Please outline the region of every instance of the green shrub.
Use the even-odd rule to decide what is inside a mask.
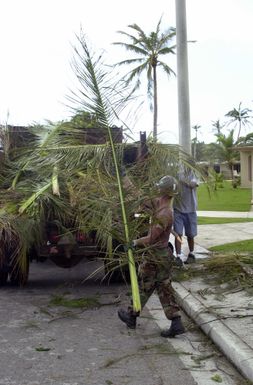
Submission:
[[[217,190],[219,188],[224,188],[224,177],[222,173],[215,173],[215,190]]]
[[[233,188],[236,188],[241,185],[241,178],[239,176],[237,176],[235,177],[234,178],[232,181],[232,184]]]

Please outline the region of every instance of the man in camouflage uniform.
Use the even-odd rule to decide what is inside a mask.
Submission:
[[[139,268],[140,284],[140,293],[142,309],[151,295],[156,290],[167,318],[172,321],[169,329],[160,332],[162,336],[171,338],[177,335],[185,332],[184,328],[181,321],[180,309],[176,302],[174,295],[173,288],[171,284],[171,273],[173,258],[173,254],[170,248],[168,248],[168,240],[172,229],[173,219],[173,213],[172,204],[173,198],[177,193],[177,182],[173,177],[166,175],[157,184],[158,197],[153,200],[154,211],[151,220],[148,235],[133,241],[133,247],[141,247],[145,248],[143,260]],[[119,317],[130,329],[136,329],[136,319],[139,314],[134,312],[130,306],[127,310],[121,309],[117,312]]]

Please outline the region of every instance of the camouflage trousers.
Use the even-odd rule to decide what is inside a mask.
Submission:
[[[170,320],[175,317],[180,315],[180,309],[176,302],[173,288],[171,282],[172,260],[173,256],[172,255],[171,250],[165,249],[155,249],[150,251],[148,255],[144,255],[138,271],[140,280],[139,282],[140,286],[140,292],[142,309],[146,303],[151,295],[156,290],[158,295],[166,317]]]

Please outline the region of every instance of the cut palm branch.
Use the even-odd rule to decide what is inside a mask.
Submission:
[[[94,61],[91,55],[83,35],[77,39],[81,47],[81,51],[75,48],[75,52],[79,60],[74,60],[74,67],[78,78],[82,86],[81,98],[79,102],[88,111],[94,114],[100,126],[107,129],[111,148],[114,168],[116,174],[123,225],[125,237],[125,244],[130,245],[130,240],[129,231],[122,186],[119,161],[117,157],[111,130],[112,120],[116,118],[122,106],[122,100],[125,104],[126,99],[121,100],[117,99],[120,94],[119,89],[116,85],[111,86],[106,80],[108,74],[102,71],[100,60]],[[128,259],[131,283],[133,307],[134,311],[139,312],[141,308],[140,296],[134,258],[132,248],[127,249]],[[115,100],[115,93],[117,94],[117,98]],[[74,98],[77,102],[78,99]]]
[[[114,139],[118,128],[114,129],[121,113],[131,100],[131,96],[125,94],[126,89],[123,83],[117,81],[111,72],[102,71],[101,59],[94,62],[82,37],[78,40],[81,46],[81,51],[75,50],[79,62],[74,65],[81,86],[80,93],[72,93],[70,99],[74,104],[75,116],[68,122],[51,123],[43,127],[31,127],[36,140],[15,152],[15,157],[11,157],[0,170],[0,228],[8,230],[10,226],[20,240],[20,244],[28,245],[21,250],[28,250],[29,246],[39,242],[39,234],[44,233],[48,222],[58,223],[61,233],[79,231],[85,234],[96,233],[96,245],[106,251],[103,255],[108,271],[118,265],[120,269],[128,266],[132,276],[132,290],[137,294],[134,299],[134,307],[138,312],[139,306],[138,289],[135,268],[138,257],[132,250],[123,251],[123,244],[129,245],[132,238],[142,234],[146,229],[147,223],[133,218],[142,201],[152,197],[152,188],[154,181],[165,174],[176,175],[180,151],[178,146],[164,144],[147,141],[148,152],[149,156],[139,163],[127,164],[127,172],[137,189],[142,192],[138,198],[128,195],[122,186],[121,171],[125,150],[136,154],[139,148],[137,143],[117,143]],[[98,133],[103,136],[103,140],[99,137],[98,144],[91,144],[87,138]],[[16,257],[21,261],[20,265],[25,266],[25,252],[20,251]],[[9,214],[13,219],[8,226],[4,213]],[[23,226],[15,226],[19,221],[23,221]],[[30,223],[36,223],[35,227],[30,227]]]
[[[51,187],[52,183],[51,180],[50,182],[43,186],[31,196],[28,199],[23,202],[19,209],[19,213],[21,214],[25,212],[29,207],[30,206],[35,202],[37,198],[41,195],[47,190]]]
[[[219,253],[203,259],[193,266],[193,265],[186,270],[175,270],[173,279],[177,281],[194,279],[196,277],[200,277],[212,287],[218,287],[220,291],[228,291],[236,289],[242,289],[252,294],[253,286],[253,258],[252,254],[245,255],[241,255],[237,253],[228,254],[223,254]]]
[[[52,181],[52,190],[54,195],[56,195],[60,196],[59,182],[58,179],[58,170],[57,166],[54,166],[53,170]]]

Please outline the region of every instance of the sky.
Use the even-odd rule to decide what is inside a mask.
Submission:
[[[175,26],[175,0],[159,0],[149,3],[143,0],[118,1],[114,0],[101,1],[69,0],[0,0],[0,124],[28,125],[38,123],[43,124],[49,120],[55,122],[67,119],[73,114],[66,105],[66,97],[75,85],[70,64],[73,54],[72,45],[76,43],[76,36],[83,30],[95,51],[104,51],[107,59],[113,64],[129,57],[125,49],[111,45],[123,38],[116,32],[120,29],[129,33],[128,25],[136,22],[147,34],[156,29],[158,21],[162,17],[161,30],[165,31],[168,27]],[[198,124],[198,140],[207,143],[215,141],[212,124],[216,120],[225,121],[225,114],[242,103],[242,108],[253,108],[253,0],[186,0],[187,24],[187,38],[197,42],[188,44],[188,59],[191,127]],[[178,143],[177,78],[172,76],[168,79],[159,72],[158,83],[158,139],[165,143]],[[137,138],[140,131],[146,131],[148,135],[152,130],[152,115],[146,102],[137,118],[130,124]],[[176,72],[176,57],[162,57]],[[197,131],[192,129],[192,139]],[[243,134],[253,130],[248,128]]]

